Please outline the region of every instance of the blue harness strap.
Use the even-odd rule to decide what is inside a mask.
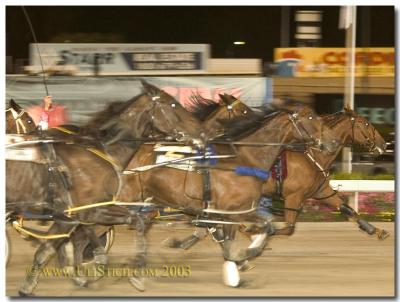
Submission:
[[[239,166],[235,168],[235,173],[242,176],[253,176],[258,178],[264,181],[268,179],[270,172],[266,170],[257,168],[247,167],[243,166]]]

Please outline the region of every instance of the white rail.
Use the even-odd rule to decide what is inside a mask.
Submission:
[[[332,188],[337,189],[341,192],[350,192],[354,193],[353,197],[350,200],[350,205],[358,212],[358,198],[359,192],[395,192],[395,180],[331,180],[330,184]]]

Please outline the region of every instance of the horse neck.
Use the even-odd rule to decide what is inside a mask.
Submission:
[[[105,147],[107,153],[111,155],[112,157],[118,161],[122,168],[125,168],[129,163],[137,151],[140,144],[139,143],[134,145],[129,145],[122,143],[116,143]]]
[[[349,131],[349,126],[351,126],[347,117],[343,115],[341,115],[339,120],[331,129],[335,136],[335,139],[340,141],[340,147],[332,154],[326,154],[319,151],[315,156],[315,158],[318,162],[324,169],[328,169],[332,164],[337,157],[341,152],[343,148],[346,144],[350,143],[352,138],[351,131]]]
[[[206,134],[209,138],[213,138],[214,137],[221,132],[224,128],[218,120],[218,119],[222,118],[219,116],[222,115],[219,110],[227,110],[224,108],[219,108],[214,112],[212,113],[203,121],[202,126]]]
[[[289,121],[285,122],[286,114],[284,115],[280,115],[274,118],[262,127],[244,138],[239,140],[239,142],[246,143],[246,142],[253,143],[272,143],[283,144],[291,142],[294,138],[289,133],[287,129]],[[283,149],[283,145],[248,146],[244,145],[237,148],[241,159],[247,164],[253,167],[257,167],[269,170],[272,166],[276,158]],[[275,130],[277,131],[270,131]]]

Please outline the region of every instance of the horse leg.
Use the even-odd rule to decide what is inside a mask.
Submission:
[[[97,236],[93,225],[84,225],[86,226],[82,226],[83,231],[85,235],[88,239],[93,248],[93,253],[95,262],[98,266],[98,264],[103,265],[107,265],[108,263],[108,258],[106,252],[103,247],[98,236]]]
[[[358,224],[360,229],[364,231],[370,235],[376,234],[379,239],[383,240],[389,236],[388,232],[382,229],[377,228],[368,222],[364,220],[359,218],[359,214],[352,208],[344,202],[342,198],[337,194],[335,192],[329,185],[323,188],[315,197],[319,198],[323,198],[323,202],[338,209],[343,215],[347,216],[350,220],[354,221]],[[327,199],[323,197],[328,196]]]
[[[75,240],[73,233],[70,240],[61,244],[61,245],[57,251],[58,258],[60,267],[62,267],[66,269],[74,282],[74,283],[80,287],[85,287],[88,285],[88,281],[86,277],[82,276],[77,276],[79,275],[75,273],[77,265],[81,265],[81,262],[77,264],[75,248],[76,249],[74,242]]]
[[[296,210],[301,208],[304,197],[300,192],[294,192],[296,193],[291,193],[286,196],[285,197],[285,201],[284,205],[286,209],[284,211],[284,218],[286,226],[282,228],[277,229],[276,227],[273,235],[284,235],[289,236],[293,234],[295,230],[295,225],[299,213],[300,212]]]
[[[253,258],[259,256],[262,252],[267,242],[267,231],[265,231],[260,234],[256,235],[260,240],[255,239],[248,248],[244,249],[238,249],[233,245],[237,228],[237,226],[225,225],[223,228],[224,238],[220,244],[222,248],[223,252],[223,256],[225,261],[223,265],[223,280],[224,284],[233,287],[237,287],[240,281],[240,277],[238,268],[237,263],[241,268],[248,267],[248,259]]]
[[[142,218],[140,214],[134,214],[133,222],[131,225],[136,231],[135,245],[136,247],[136,255],[133,261],[134,265],[138,267],[145,267],[146,263],[147,244],[146,237],[146,233],[150,228],[145,222],[143,218]],[[141,291],[145,291],[145,286],[143,278],[139,277],[131,276],[128,278],[132,286],[134,286],[137,290]]]
[[[65,241],[65,238],[59,238],[61,239],[48,240],[42,243],[37,250],[34,256],[33,263],[27,272],[25,279],[22,284],[19,290],[19,295],[24,296],[32,295],[32,294],[38,283],[38,281],[41,271],[56,252],[61,243]],[[49,228],[48,235],[54,234],[65,233],[69,233],[73,227],[69,225],[63,225],[56,222]]]
[[[185,238],[181,240],[173,238],[172,239],[168,245],[168,247],[175,248],[180,248],[186,250],[190,248],[194,245],[199,241],[207,236],[207,232],[206,228],[196,227],[194,233]]]
[[[223,253],[224,260],[223,267],[223,283],[228,286],[233,287],[238,287],[240,280],[240,276],[238,268],[236,262],[232,258],[232,253],[231,249],[232,245],[232,241],[234,240],[235,234],[235,227],[225,225],[223,228],[223,239],[220,243]]]

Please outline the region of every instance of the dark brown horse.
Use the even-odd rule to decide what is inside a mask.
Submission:
[[[103,132],[102,141],[108,146],[104,149],[96,148],[86,141],[80,138],[63,141],[56,140],[48,144],[40,143],[41,154],[45,154],[44,158],[38,158],[38,163],[15,160],[7,160],[6,168],[7,178],[6,190],[7,202],[7,212],[11,212],[11,219],[17,221],[28,212],[30,216],[39,215],[46,215],[55,221],[44,238],[56,238],[42,243],[36,253],[32,267],[32,274],[27,276],[20,290],[23,295],[31,294],[37,284],[40,269],[44,267],[60,245],[73,235],[76,228],[80,227],[81,223],[106,225],[125,224],[142,224],[140,217],[126,208],[114,204],[114,197],[118,195],[121,184],[120,173],[135,153],[138,144],[135,140],[116,143],[121,137],[134,139],[148,136],[153,133],[171,134],[181,140],[190,139],[190,135],[197,136],[200,129],[194,119],[182,120],[178,115],[183,108],[174,108],[170,102],[166,103],[148,94],[143,94],[127,102],[121,106],[108,118],[103,118],[103,124],[97,125]],[[115,116],[135,119],[135,129],[125,127],[124,123],[116,123]],[[85,226],[85,230],[95,246],[99,246],[98,239],[92,228]],[[98,206],[93,210],[90,205],[106,202],[107,207]],[[37,137],[30,137],[32,146],[36,146],[35,141]],[[81,255],[77,254],[75,260],[79,264]],[[89,211],[81,211],[81,206],[88,207]]]

